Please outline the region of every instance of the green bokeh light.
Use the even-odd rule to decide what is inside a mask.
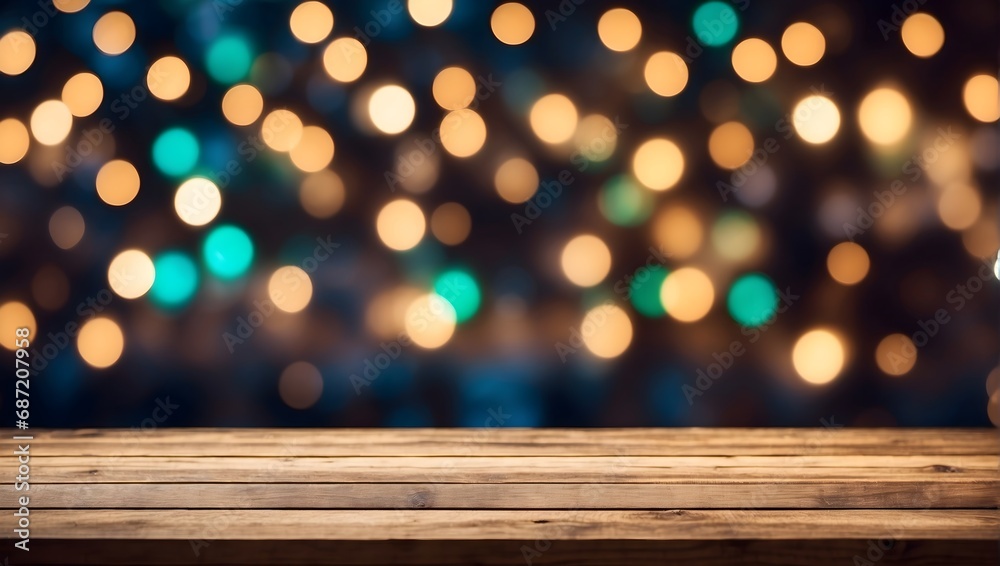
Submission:
[[[172,251],[163,253],[154,259],[155,279],[149,293],[153,302],[161,307],[176,308],[185,305],[193,296],[197,290],[199,278],[197,268],[193,260],[187,255],[181,252]]]
[[[635,273],[629,284],[631,295],[630,299],[633,306],[639,313],[649,318],[656,318],[664,316],[666,312],[660,297],[661,287],[669,272],[663,265],[641,266]]]
[[[439,275],[434,284],[434,291],[450,303],[455,309],[457,322],[461,323],[471,318],[477,312],[481,302],[481,293],[478,285],[472,275],[462,270],[452,270]]]
[[[153,161],[157,168],[164,174],[176,177],[185,175],[191,171],[198,162],[200,150],[196,137],[189,131],[183,128],[171,128],[161,133],[153,143],[152,152]]]
[[[730,289],[727,300],[728,309],[734,320],[745,326],[752,327],[761,325],[768,321],[775,313],[778,303],[778,296],[774,285],[768,277],[758,273],[752,273],[743,276],[736,280]]]
[[[696,38],[704,45],[714,47],[724,45],[734,38],[739,28],[739,19],[734,9],[729,3],[718,1],[712,1],[702,4],[695,12],[692,19],[692,25]]]
[[[630,177],[623,175],[618,175],[608,180],[600,191],[598,203],[602,214],[612,223],[621,226],[633,226],[643,223],[649,216],[653,207],[653,197],[651,193],[636,184]]]
[[[253,56],[250,46],[244,37],[237,35],[225,35],[214,41],[209,47],[206,54],[206,65],[209,75],[218,82],[225,84],[232,84],[244,79],[249,72],[252,64]]]
[[[242,276],[249,268],[254,258],[254,246],[246,232],[236,226],[224,225],[216,228],[208,235],[203,246],[203,258],[210,272],[221,279],[232,279]]]

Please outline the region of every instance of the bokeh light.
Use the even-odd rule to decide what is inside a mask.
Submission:
[[[298,145],[302,138],[304,127],[300,118],[290,110],[284,109],[277,109],[267,114],[262,122],[261,136],[265,144],[273,150],[281,152],[288,152]]]
[[[638,45],[642,34],[642,26],[638,17],[630,10],[623,8],[613,8],[604,13],[598,21],[598,34],[601,41],[608,49],[619,52],[629,51]]]
[[[797,66],[813,66],[821,60],[826,50],[826,40],[821,31],[815,26],[806,22],[798,22],[790,25],[784,32],[781,39],[781,45],[783,53],[788,60]]]
[[[957,184],[948,187],[940,194],[937,205],[937,210],[942,223],[947,227],[953,230],[964,230],[974,225],[980,216],[982,209],[982,200],[977,190],[965,184]]]
[[[323,57],[324,69],[331,78],[337,81],[346,83],[355,81],[362,75],[367,66],[367,52],[361,42],[354,38],[344,37],[335,40],[324,50]]]
[[[727,308],[733,319],[740,324],[747,327],[754,327],[762,325],[775,315],[779,299],[777,291],[772,281],[764,275],[759,273],[751,273],[739,277],[730,288],[727,298]]]
[[[599,162],[607,160],[615,151],[618,135],[615,124],[608,118],[599,114],[591,114],[581,119],[574,135],[574,143],[580,155],[593,162]]]
[[[636,270],[629,282],[630,302],[637,312],[648,318],[658,318],[664,316],[666,312],[660,297],[662,285],[669,272],[663,265],[644,265]]]
[[[119,55],[125,52],[133,43],[136,37],[136,30],[134,22],[126,13],[119,11],[112,11],[102,16],[95,24],[93,30],[93,39],[96,46],[104,53],[110,55]]]
[[[455,312],[456,322],[461,323],[471,319],[479,309],[481,301],[481,292],[475,278],[467,271],[457,269],[444,272],[435,279],[433,291],[450,303]]]
[[[30,126],[32,134],[39,143],[50,146],[59,144],[66,139],[72,128],[73,117],[67,105],[60,100],[48,100],[38,105],[32,113],[30,120]]]
[[[912,14],[906,18],[901,28],[901,37],[906,48],[913,54],[922,58],[931,57],[939,51],[943,45],[945,38],[944,29],[936,18],[926,13],[921,12]]]
[[[74,13],[79,11],[86,7],[89,4],[90,0],[52,0],[52,4],[59,10],[65,13]]]
[[[875,356],[876,362],[880,370],[891,376],[901,376],[906,374],[915,366],[917,359],[917,349],[912,340],[904,334],[897,333],[888,335],[880,341],[876,349]]]
[[[822,385],[830,382],[838,376],[843,368],[846,356],[845,347],[840,337],[832,331],[824,329],[813,329],[800,336],[793,347],[792,356],[793,366],[802,379],[813,385]]]
[[[757,83],[765,81],[773,75],[777,67],[777,56],[773,48],[764,40],[757,38],[749,38],[737,44],[732,53],[732,66],[736,73],[743,79],[752,83]]]
[[[909,131],[912,119],[912,113],[909,102],[903,94],[896,90],[889,88],[878,88],[866,95],[862,101],[858,111],[858,121],[864,135],[872,142],[881,145],[894,145],[904,138]]]
[[[114,365],[120,358],[124,350],[125,340],[121,328],[115,321],[105,317],[98,317],[84,323],[80,328],[77,338],[77,348],[82,359],[91,366],[98,369],[103,369]]]
[[[240,84],[234,86],[227,91],[222,100],[222,111],[227,120],[234,125],[245,126],[252,124],[259,118],[263,110],[263,98],[260,92],[254,86],[247,84]]]
[[[206,53],[205,63],[209,75],[218,82],[225,84],[232,84],[244,79],[250,71],[253,60],[253,54],[247,39],[241,35],[232,34],[219,37],[210,44]]]
[[[729,3],[718,1],[709,1],[699,6],[694,13],[692,19],[692,28],[698,40],[705,45],[715,47],[726,44],[734,38],[739,28],[739,19],[734,9]]]
[[[26,155],[29,148],[30,141],[28,129],[22,122],[14,118],[8,118],[0,121],[0,163],[7,164],[13,164],[19,162]]]
[[[448,18],[452,11],[453,5],[452,0],[407,0],[407,8],[411,17],[417,24],[427,27],[432,27],[440,25]]]
[[[600,358],[614,358],[620,356],[630,345],[633,335],[633,326],[626,312],[616,305],[605,304],[595,307],[587,312],[582,322],[580,331],[584,344],[591,353]]]
[[[215,219],[221,208],[222,203],[221,192],[216,184],[207,178],[199,177],[194,177],[181,184],[175,192],[174,206],[177,216],[186,224],[193,226],[203,226]]]
[[[963,100],[968,113],[974,118],[979,121],[988,123],[997,121],[1000,117],[1000,84],[997,77],[985,74],[980,74],[972,77],[965,83],[963,91]]]
[[[326,130],[318,126],[304,126],[300,140],[290,151],[290,158],[294,165],[301,170],[308,173],[316,172],[325,169],[333,159],[335,148],[333,139]]]
[[[332,171],[325,169],[306,176],[301,182],[299,194],[300,203],[305,211],[311,216],[321,219],[330,218],[342,209],[346,198],[346,189],[341,177]]]
[[[745,262],[755,257],[761,251],[763,238],[760,227],[757,221],[751,214],[738,210],[730,210],[721,214],[711,228],[710,239],[714,250],[720,257],[733,262]]]
[[[168,251],[157,256],[154,261],[155,279],[149,293],[150,299],[156,304],[162,307],[171,309],[181,307],[191,300],[198,288],[199,278],[197,267],[192,259],[186,253],[175,251]]]
[[[431,230],[434,236],[443,244],[453,246],[460,244],[468,238],[471,230],[471,216],[466,208],[457,202],[448,202],[437,207],[431,215]]]
[[[692,267],[684,267],[668,274],[664,280],[660,290],[660,300],[668,315],[681,322],[689,323],[697,321],[705,317],[712,308],[715,297],[714,285],[708,275],[699,269]]]
[[[75,75],[65,82],[61,95],[61,99],[74,117],[85,117],[91,115],[99,108],[103,98],[103,87],[99,78],[91,73],[83,72]]]
[[[643,223],[651,214],[654,198],[650,192],[637,185],[631,177],[624,175],[616,175],[605,183],[598,194],[598,206],[603,216],[612,223],[621,226],[635,226]]]
[[[245,231],[238,227],[231,225],[224,225],[213,229],[203,243],[202,252],[202,257],[208,269],[212,274],[221,279],[233,279],[243,276],[249,269],[254,259],[254,247],[252,241]]]
[[[491,16],[490,25],[494,35],[500,41],[508,45],[519,45],[525,43],[533,34],[535,26],[534,18],[530,10],[521,3],[513,2],[508,2],[497,7]]]
[[[429,293],[417,297],[407,308],[404,319],[405,330],[410,339],[418,346],[425,349],[435,349],[445,345],[455,333],[457,318],[455,310],[449,302],[435,293]]]
[[[795,131],[803,141],[812,144],[822,144],[831,140],[836,134],[840,126],[840,113],[833,101],[826,97],[819,95],[811,95],[797,103],[792,114],[792,121]]]
[[[272,302],[279,310],[289,313],[298,313],[307,307],[313,295],[313,286],[309,275],[301,268],[297,266],[283,266],[273,272],[268,283],[268,295]]]
[[[80,212],[75,208],[71,206],[64,206],[55,211],[50,218],[49,225],[49,229],[50,235],[54,243],[61,249],[68,250],[76,246],[82,238],[85,232],[85,224],[84,219]]]
[[[294,409],[301,410],[307,409],[315,405],[322,395],[323,389],[323,379],[321,374],[315,366],[306,362],[295,362],[284,369],[279,378],[278,386],[279,396],[285,404]]]
[[[685,259],[695,254],[702,245],[704,228],[701,220],[695,211],[683,205],[673,205],[662,209],[658,212],[652,223],[652,238],[660,250],[669,257],[679,259]]]
[[[827,257],[827,268],[830,275],[834,280],[844,285],[855,285],[864,279],[870,269],[870,259],[864,248],[855,242],[841,242],[832,248]]]
[[[147,85],[151,94],[161,100],[170,101],[178,99],[188,91],[191,81],[190,70],[183,60],[175,56],[165,56],[155,61],[149,68],[147,74]]]
[[[681,56],[672,52],[663,51],[655,53],[648,59],[644,69],[644,76],[646,83],[653,92],[664,97],[670,97],[679,94],[687,84],[689,76],[689,72],[686,64]]]
[[[505,200],[511,203],[519,203],[526,202],[534,196],[538,188],[540,180],[537,171],[529,160],[519,157],[515,157],[507,160],[499,166],[494,176],[494,185],[498,194]]]
[[[465,158],[476,154],[485,144],[487,133],[486,124],[480,115],[471,109],[463,108],[448,113],[442,120],[440,130],[441,144],[448,153],[456,157]]]
[[[679,147],[672,141],[662,138],[656,138],[646,141],[636,149],[632,162],[632,170],[637,180],[648,188],[658,191],[670,189],[680,180],[684,170],[684,158]]]
[[[571,139],[577,127],[578,119],[578,113],[576,107],[570,99],[562,94],[555,93],[546,95],[537,100],[530,110],[529,121],[532,129],[536,136],[545,143],[554,144],[563,143]]]
[[[475,80],[469,72],[460,67],[449,67],[442,70],[435,76],[432,86],[432,95],[437,104],[447,110],[458,110],[468,107],[475,98],[477,85]]]
[[[152,288],[155,278],[155,269],[152,259],[141,250],[131,249],[119,253],[112,261],[109,267],[107,276],[111,290],[124,299],[136,299],[146,294]]]
[[[19,75],[26,71],[34,61],[36,53],[36,48],[34,40],[29,34],[21,30],[12,30],[0,37],[0,72],[13,76]]]
[[[334,16],[330,9],[321,2],[311,0],[299,4],[293,11],[289,19],[289,24],[293,35],[300,41],[310,44],[321,42],[328,37],[334,27]]]
[[[168,176],[177,177],[185,175],[194,169],[200,156],[200,146],[196,137],[188,129],[176,127],[164,131],[154,140],[152,148],[152,156],[154,165],[163,173]]]
[[[753,136],[749,129],[741,123],[733,121],[722,124],[714,129],[710,135],[708,145],[710,157],[720,167],[728,169],[736,169],[747,163],[753,154],[754,148],[754,141]]]
[[[414,202],[404,199],[399,199],[389,203],[382,208],[377,216],[376,227],[379,237],[384,244],[391,249],[399,251],[405,251],[413,248],[420,242],[424,235],[426,228],[426,222],[423,212]]]
[[[415,116],[415,103],[413,98],[405,88],[397,85],[386,85],[375,90],[371,96],[368,106],[369,114],[373,124],[381,131],[388,134],[397,134],[406,130],[412,122]]]
[[[560,263],[564,274],[573,284],[583,287],[591,287],[601,282],[609,273],[612,260],[611,252],[605,243],[598,237],[590,234],[585,234],[573,238],[564,247],[561,254]]]
[[[29,343],[34,342],[36,337],[37,325],[34,315],[28,306],[18,301],[11,301],[0,305],[0,345],[7,349],[12,351],[17,349],[17,340],[16,331],[20,328],[29,328]]]
[[[102,201],[112,206],[122,206],[132,201],[138,194],[140,187],[140,179],[138,171],[132,164],[124,160],[112,160],[103,165],[98,172],[95,183],[97,192]]]

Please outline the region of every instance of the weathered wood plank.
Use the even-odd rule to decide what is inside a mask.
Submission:
[[[831,481],[820,479],[777,485],[772,481],[676,484],[370,484],[273,483],[225,484],[32,484],[33,509],[179,509],[543,509],[725,509],[741,507],[759,509],[859,509],[994,508],[1000,506],[1000,482],[940,483],[930,478],[924,481]],[[18,494],[11,483],[0,486],[0,508],[15,508]]]
[[[105,538],[135,540],[219,539],[232,540],[552,540],[701,540],[734,539],[774,540],[789,539],[910,539],[995,540],[1000,530],[1000,510],[783,510],[779,511],[709,510],[627,511],[377,510],[287,510],[279,513],[269,510],[161,510],[157,511],[104,509],[100,510],[40,510],[32,513],[32,536],[33,540]],[[15,535],[6,530],[4,539]]]
[[[1000,431],[993,429],[719,429],[688,428],[664,429],[482,429],[167,429],[150,430],[90,429],[67,431],[34,431],[33,453],[38,456],[331,456],[540,456],[556,454],[566,456],[649,456],[830,455],[984,455],[1000,453]],[[18,431],[5,429],[0,437],[8,439]]]
[[[767,480],[777,484],[800,481],[803,477],[850,481],[887,481],[932,478],[938,482],[997,481],[1000,456],[915,456],[809,456],[769,457],[765,456],[629,457],[443,457],[250,458],[241,457],[133,457],[110,459],[79,457],[33,457],[33,481],[39,483],[90,483],[105,482],[170,483],[315,483],[327,481],[333,483],[413,483],[692,483]]]

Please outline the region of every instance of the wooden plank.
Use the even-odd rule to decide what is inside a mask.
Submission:
[[[565,456],[652,456],[825,455],[984,455],[1000,453],[1000,432],[995,429],[714,429],[692,428],[662,429],[481,429],[157,429],[153,430],[89,429],[69,431],[33,431],[32,453],[38,456],[327,456],[538,456],[557,454]],[[18,432],[6,428],[1,439]],[[3,439],[5,449],[13,443]]]
[[[104,509],[100,510],[39,510],[32,513],[32,540],[89,538],[175,540],[474,540],[701,540],[734,539],[774,540],[789,539],[910,539],[995,540],[1000,532],[1000,510],[777,510],[773,511],[709,510],[629,511],[379,510],[287,510],[279,513],[269,510],[163,510],[159,511]],[[2,537],[12,539],[15,533],[6,529]]]
[[[769,564],[825,566],[840,566],[860,564],[922,566],[936,565],[995,566],[1000,560],[997,543],[993,541],[860,540],[704,541],[554,541],[540,539],[516,541],[245,541],[188,541],[74,540],[42,541],[33,546],[29,557],[17,564],[109,566],[186,566],[196,564],[201,566],[324,565],[367,565],[410,564],[426,566],[477,564],[487,566],[577,566],[695,564],[706,566],[729,566],[733,564]]]
[[[772,481],[720,483],[666,484],[357,484],[284,483],[214,484],[32,484],[33,509],[178,509],[500,509],[724,509],[738,507],[761,509],[819,509],[880,508],[903,509],[948,508],[995,508],[1000,506],[1000,484],[993,482],[941,484],[931,478],[925,481],[828,481],[820,479],[777,485]],[[0,508],[14,509],[19,494],[11,483],[0,486]]]
[[[784,457],[751,456],[647,457],[472,457],[458,458],[436,457],[261,458],[231,457],[134,457],[111,459],[80,457],[33,457],[32,480],[38,483],[93,483],[106,482],[167,483],[316,483],[324,480],[334,483],[634,483],[722,483],[736,481],[769,480],[774,483],[795,482],[804,477],[849,481],[888,481],[930,478],[942,483],[997,482],[1000,456],[916,456],[818,456]]]

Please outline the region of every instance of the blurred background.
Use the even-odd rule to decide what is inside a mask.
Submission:
[[[30,328],[32,427],[295,426],[983,426],[1000,423],[998,129],[998,5],[992,0],[948,2],[619,1],[485,2],[468,0],[274,1],[232,0],[21,0],[0,7],[0,346],[13,361],[15,328]],[[0,397],[13,415],[13,378]]]

